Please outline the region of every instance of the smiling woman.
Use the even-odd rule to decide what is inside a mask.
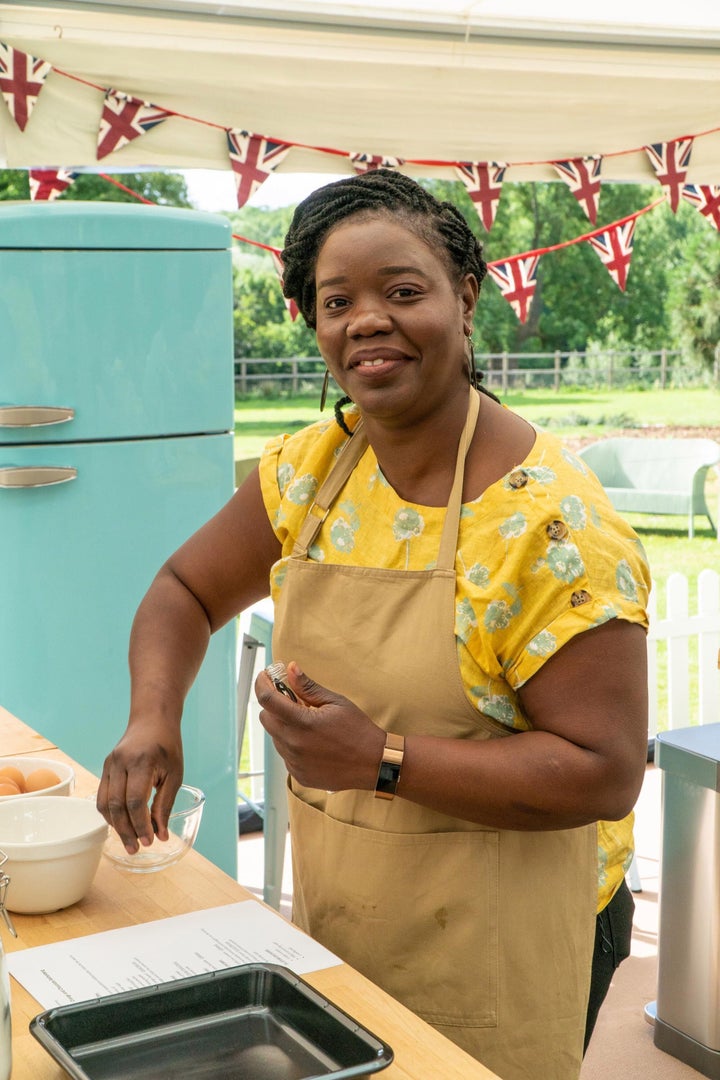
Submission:
[[[362,214],[335,227],[324,244],[316,264],[317,283],[316,330],[319,350],[336,382],[361,410],[369,431],[376,416],[405,427],[414,426],[416,439],[420,434],[419,425],[430,416],[434,425],[445,416],[452,417],[457,407],[456,396],[466,397],[458,371],[467,371],[468,361],[464,340],[470,335],[478,288],[476,276],[467,274],[458,287],[448,276],[446,261],[438,259],[423,240],[409,237],[404,225],[375,216],[365,221]],[[433,502],[428,489],[406,494],[417,502]],[[407,260],[402,266],[395,263],[400,250]],[[455,352],[457,367],[448,361]],[[396,326],[402,333],[390,333]]]
[[[477,240],[461,214],[400,173],[379,169],[324,186],[297,206],[284,248],[285,294],[296,301],[344,395],[348,411],[273,440],[232,500],[162,567],[136,614],[130,650],[134,705],[127,731],[106,763],[98,801],[131,851],[162,829],[182,774],[181,706],[213,631],[270,590],[274,603],[273,659],[286,665],[285,681],[297,700],[281,695],[265,672],[255,682],[261,721],[288,769],[293,859],[293,920],[507,1080],[576,1080],[598,1009],[629,938],[632,900],[623,877],[632,849],[632,815],[647,757],[646,604],[649,576],[636,536],[614,511],[597,480],[549,434],[541,433],[479,388],[469,336],[485,266]],[[610,919],[615,929],[614,951],[605,951]],[[152,820],[145,803],[155,784]]]

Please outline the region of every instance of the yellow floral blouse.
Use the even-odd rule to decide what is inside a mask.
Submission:
[[[631,528],[616,514],[596,477],[554,437],[540,431],[528,458],[462,509],[456,559],[456,635],[459,665],[467,696],[478,710],[516,730],[530,727],[519,706],[516,691],[565,643],[578,633],[616,617],[647,626],[646,606],[651,578],[641,543]],[[367,449],[332,508],[308,557],[323,562],[423,571],[433,565],[439,546],[445,508],[411,504],[400,499],[381,473],[371,446]],[[286,562],[310,503],[347,437],[333,420],[323,420],[290,436],[278,436],[266,446],[259,468],[265,506],[284,553],[270,575],[273,598],[282,587]],[[633,814],[621,821],[598,823],[599,911],[607,904],[622,881],[631,860]],[[350,428],[358,417],[351,410],[346,416]]]

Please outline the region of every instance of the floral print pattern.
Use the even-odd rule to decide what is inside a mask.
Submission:
[[[291,502],[303,506],[308,505],[312,502],[318,487],[318,481],[316,477],[306,473],[298,477],[293,478],[287,489],[286,495]]]

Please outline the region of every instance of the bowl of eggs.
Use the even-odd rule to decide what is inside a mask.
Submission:
[[[19,796],[33,796],[40,795],[67,796],[73,791],[75,776],[73,768],[64,762],[49,759],[44,756],[33,756],[0,757],[0,802]]]
[[[79,901],[88,890],[97,871],[108,830],[107,824],[91,801],[74,797],[58,799],[54,796],[38,795],[9,798],[0,804],[0,861],[6,856],[2,869],[9,877],[5,905],[9,911],[24,914],[43,914],[59,910]]]

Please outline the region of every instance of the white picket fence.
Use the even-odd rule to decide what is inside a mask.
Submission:
[[[652,590],[649,607],[650,623],[648,641],[649,734],[652,739],[659,730],[669,730],[693,725],[720,722],[720,575],[712,569],[704,569],[697,577],[697,605],[690,604],[688,577],[678,572],[670,574],[666,581],[664,617],[659,619],[657,589]],[[659,714],[659,681],[665,674],[667,681],[667,713]],[[696,614],[689,613],[694,605]]]

